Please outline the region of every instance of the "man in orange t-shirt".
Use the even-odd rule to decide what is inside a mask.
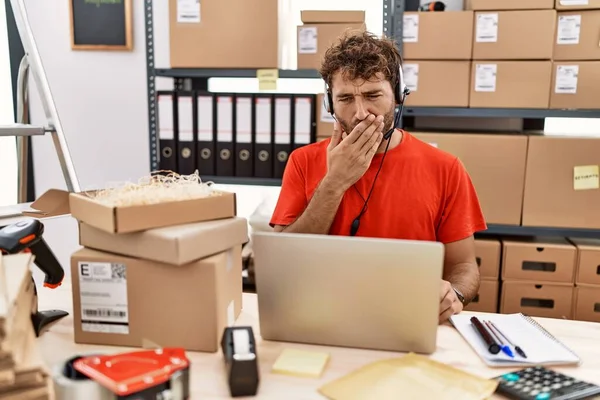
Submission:
[[[299,148],[290,155],[284,174],[279,198],[270,224],[278,232],[325,234],[435,241],[445,244],[444,274],[440,294],[440,323],[459,311],[478,294],[479,273],[474,254],[474,233],[487,228],[474,187],[467,172],[458,158],[419,140],[405,131],[396,128],[395,106],[405,101],[401,72],[401,58],[393,42],[363,32],[344,36],[326,52],[320,72],[327,84],[329,108],[336,120],[331,138]]]

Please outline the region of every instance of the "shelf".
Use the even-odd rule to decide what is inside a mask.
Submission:
[[[599,238],[600,238],[600,229],[588,229],[566,228],[544,227],[534,227],[510,225],[488,224],[488,229],[485,231],[477,233],[477,236],[516,236],[559,237]]]
[[[527,118],[536,119],[556,117],[567,118],[600,118],[600,109],[583,110],[579,109],[530,109],[508,108],[457,108],[435,107],[405,107],[403,117],[415,116],[438,117],[472,117],[521,118]]]
[[[205,68],[173,68],[171,69],[155,69],[155,76],[160,77],[183,78],[257,78],[257,69],[227,69]],[[279,69],[279,78],[320,79],[321,77],[317,70],[307,69],[291,70]]]
[[[220,176],[201,176],[202,182],[208,182],[210,181],[216,184],[237,185],[265,186],[281,186],[281,179],[269,178],[240,177]]]

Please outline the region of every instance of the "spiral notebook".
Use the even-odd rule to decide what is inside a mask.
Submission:
[[[452,324],[485,363],[492,367],[525,367],[531,365],[577,365],[581,361],[578,355],[576,354],[533,319],[520,313],[512,314],[483,314],[477,317],[482,321],[491,321],[506,337],[515,346],[519,346],[528,358],[524,358],[517,354],[513,358],[502,352],[495,354],[490,353],[486,344],[470,320],[473,314],[464,313],[452,316],[450,320]]]

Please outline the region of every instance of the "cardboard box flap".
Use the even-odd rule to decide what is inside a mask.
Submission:
[[[365,22],[365,11],[356,10],[340,11],[326,10],[328,11],[320,10],[303,10],[301,13],[301,21],[306,24],[329,23],[358,23]]]
[[[38,218],[41,217],[51,217],[70,214],[69,196],[69,192],[57,189],[49,189],[31,204],[31,210],[21,212],[24,215]]]

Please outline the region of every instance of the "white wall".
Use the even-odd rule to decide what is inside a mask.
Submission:
[[[4,5],[0,3],[0,61],[0,93],[0,125],[6,125],[14,123],[14,110],[13,106],[11,74],[8,41],[8,36],[6,20],[6,11]],[[17,162],[16,141],[14,137],[0,137],[0,206],[11,205],[17,203]]]

